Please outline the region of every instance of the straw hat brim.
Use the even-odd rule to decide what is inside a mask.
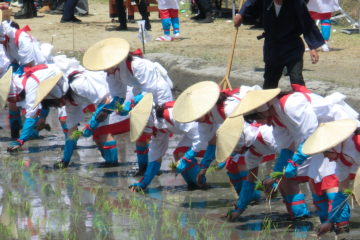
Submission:
[[[41,102],[50,92],[62,77],[63,75],[62,73],[58,73],[58,74],[43,81],[39,83],[37,93],[35,100],[35,102],[33,108],[36,108]]]
[[[257,90],[249,91],[243,98],[230,116],[231,117],[237,117],[237,116],[246,114],[265,104],[273,99],[279,94],[281,90],[280,88],[275,88],[277,89]]]
[[[173,109],[173,115],[175,120],[179,122],[184,123],[194,121],[205,115],[207,113],[213,108],[217,101],[219,97],[220,93],[220,88],[217,83],[210,81],[203,81],[193,85],[189,87],[184,91],[180,94],[175,103]]]
[[[10,67],[0,80],[0,109],[3,109],[5,106],[7,102],[8,95],[9,95],[12,78],[12,68]]]
[[[130,44],[124,39],[120,38],[109,38],[98,42],[91,46],[85,53],[83,57],[83,66],[89,70],[94,71],[102,71],[110,68],[115,66],[124,60],[128,56],[130,48]]]
[[[360,205],[360,168],[359,168],[356,173],[355,179],[354,181],[353,192],[357,203]]]
[[[142,134],[145,128],[150,116],[152,110],[153,102],[153,96],[151,93],[147,93],[142,99],[130,112],[130,138],[131,142],[135,142]]]
[[[311,155],[321,153],[332,148],[336,146],[347,139],[356,130],[357,126],[357,121],[352,119],[346,119],[344,120],[339,120],[325,123],[321,123],[315,131],[304,143],[302,150],[304,154]]]
[[[240,115],[240,116],[232,118],[227,118],[217,131],[216,134],[217,137],[216,142],[216,159],[218,162],[222,162],[226,160],[232,153],[236,147],[241,136],[244,126],[244,119],[242,115]]]

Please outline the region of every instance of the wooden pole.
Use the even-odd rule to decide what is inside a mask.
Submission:
[[[228,56],[227,67],[226,72],[224,78],[220,81],[219,85],[221,88],[222,89],[232,89],[229,78],[231,70],[233,59],[237,39],[238,31],[238,27],[235,27],[233,34],[232,44],[229,55]],[[243,3],[243,0],[240,0],[239,5],[239,9],[240,9]]]

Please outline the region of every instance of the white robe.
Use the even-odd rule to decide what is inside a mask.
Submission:
[[[182,139],[178,142],[177,147],[190,147],[193,151],[198,152],[206,149],[207,142],[199,142],[198,122],[180,123],[174,120],[172,112],[172,108],[168,108],[169,114],[169,121],[165,121],[165,127],[161,128],[157,128],[156,125],[152,125],[156,128],[156,133],[151,139],[149,147],[149,162],[155,161],[159,159],[164,156],[168,148],[170,134],[182,135]],[[160,122],[157,120],[153,121],[156,117],[153,111],[148,127],[152,127],[151,124],[153,123]]]
[[[166,71],[160,64],[152,62],[149,60],[137,57],[133,57],[131,64],[132,74],[129,70],[126,64],[126,60],[119,64],[119,74],[121,81],[129,86],[133,87],[134,96],[142,92],[149,93],[153,94],[155,104],[161,105],[165,103],[173,100],[172,91],[171,93],[172,84],[171,80],[167,75]],[[116,82],[118,80],[117,75],[115,75]]]
[[[9,37],[9,41],[6,48],[6,53],[11,62],[15,60],[21,65],[25,65],[32,62],[35,63],[32,65],[44,64],[46,63],[46,59],[43,55],[40,49],[40,45],[38,41],[32,36],[26,32],[21,32],[18,41],[18,46],[16,45],[15,40],[15,35],[16,29],[11,29],[11,33],[8,33]]]
[[[319,13],[325,13],[334,12],[338,10],[340,8],[338,0],[309,0],[308,4],[307,5],[309,11],[311,11]]]
[[[160,10],[169,9],[179,9],[179,0],[158,0],[158,7]]]

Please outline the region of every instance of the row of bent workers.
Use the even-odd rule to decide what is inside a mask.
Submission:
[[[29,27],[21,28],[15,22],[3,22],[0,26],[0,39],[3,47],[0,52],[2,93],[9,102],[0,102],[2,108],[7,104],[9,111],[11,137],[17,139],[8,145],[8,152],[17,151],[27,141],[37,136],[39,130],[46,128],[46,118],[51,106],[59,109],[59,119],[66,138],[62,160],[54,164],[54,168],[67,168],[80,136],[88,137],[92,136],[107,166],[116,166],[118,162],[118,148],[113,136],[130,131],[130,140],[135,143],[138,163],[138,176],[143,176],[140,181],[130,186],[130,191],[138,191],[147,187],[159,171],[162,158],[168,148],[170,134],[178,134],[182,136],[173,154],[176,162],[176,170],[190,186],[206,187],[206,171],[215,159],[225,168],[231,182],[239,196],[235,208],[228,213],[228,220],[236,221],[251,202],[260,198],[259,192],[255,187],[259,165],[265,161],[274,160],[273,173],[263,181],[264,190],[269,193],[277,189],[281,193],[291,218],[295,219],[309,216],[309,211],[305,202],[305,196],[300,190],[300,183],[309,183],[321,223],[318,234],[320,235],[334,229],[337,234],[349,231],[350,208],[346,200],[350,197],[344,193],[354,176],[360,163],[360,138],[358,113],[344,102],[345,96],[338,92],[324,97],[311,92],[304,86],[292,84],[293,91],[284,93],[277,89],[262,90],[259,86],[242,86],[236,89],[220,89],[219,85],[210,81],[199,82],[189,87],[174,101],[172,94],[172,82],[164,68],[159,64],[143,58],[141,51],[130,52],[130,45],[125,39],[112,38],[99,41],[87,50],[83,58],[83,66],[75,59],[63,55],[53,56],[51,44],[41,44],[29,33]],[[82,131],[77,130],[79,123],[83,122],[87,110],[93,113]],[[21,112],[26,117],[22,123]]]

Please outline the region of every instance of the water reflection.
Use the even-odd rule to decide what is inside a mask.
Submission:
[[[255,207],[250,207],[240,222],[228,223],[222,218],[236,199],[231,189],[224,171],[216,172],[207,178],[212,187],[207,191],[195,189],[190,191],[181,177],[170,172],[168,166],[171,159],[172,148],[168,152],[162,166],[162,174],[156,177],[144,194],[132,194],[127,189],[130,184],[139,179],[133,176],[136,158],[133,152],[134,147],[123,135],[117,139],[120,145],[118,149],[126,149],[120,153],[121,165],[113,168],[98,168],[98,162],[101,157],[90,139],[81,139],[74,155],[74,161],[69,169],[54,171],[51,165],[62,157],[63,136],[57,121],[51,122],[52,128],[58,131],[59,135],[53,133],[44,133],[45,139],[29,141],[24,151],[16,155],[9,155],[3,151],[0,164],[0,239],[159,239],[269,239],[265,237],[271,235],[273,239],[313,239],[317,218],[295,222],[286,221],[285,209],[278,197],[271,202],[271,211],[268,204],[263,201]],[[0,147],[5,150],[7,142],[1,142],[9,133],[3,130],[0,139]],[[353,226],[358,227],[360,220],[355,208]]]

